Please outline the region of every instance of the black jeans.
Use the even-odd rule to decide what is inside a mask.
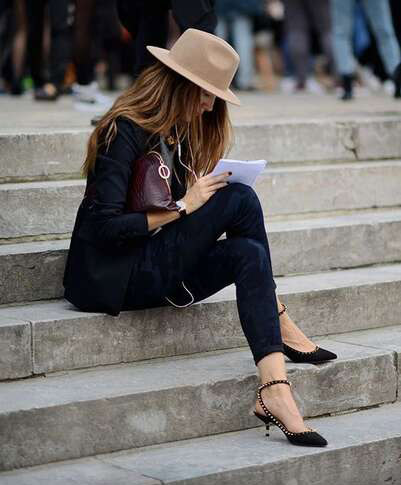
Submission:
[[[324,54],[331,69],[333,63],[332,56],[330,7],[329,0],[284,0],[284,4],[286,13],[284,25],[288,40],[288,45],[291,57],[294,64],[296,78],[301,84],[305,83],[309,73],[310,57],[311,52],[310,37],[310,32],[312,28],[316,31],[320,43],[320,47]]]
[[[43,37],[45,14],[45,8],[47,4],[49,8],[51,37],[50,56],[50,74],[49,81],[59,87],[63,84],[64,78],[67,65],[71,58],[70,47],[71,49],[71,35],[68,24],[68,0],[26,0],[26,4],[28,21],[28,41],[27,54],[33,80],[36,87],[41,87],[47,80],[43,72]]]
[[[144,245],[140,261],[134,268],[127,292],[124,309],[141,309],[172,304],[182,306],[191,304],[193,294],[194,302],[202,300],[235,282],[237,303],[241,325],[251,350],[256,365],[260,359],[270,353],[283,350],[275,290],[276,286],[273,277],[269,246],[264,224],[263,212],[258,197],[252,188],[235,182],[219,190],[201,208],[184,218],[166,225]],[[227,240],[217,240],[226,231]]]

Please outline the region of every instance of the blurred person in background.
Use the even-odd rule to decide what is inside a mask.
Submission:
[[[152,65],[156,61],[146,48],[146,45],[152,45],[163,48],[170,48],[182,33],[189,28],[195,28],[210,33],[214,33],[217,24],[217,20],[214,8],[214,0],[117,0],[117,5],[120,21],[125,28],[129,31],[134,41],[135,48],[134,57],[134,80],[146,68]]]
[[[24,0],[0,0],[0,77],[4,82],[3,87],[4,91],[14,95],[21,95],[23,92],[22,79],[24,74],[25,64],[25,55],[27,31],[27,21]]]
[[[117,10],[120,22],[132,37],[134,50],[133,55],[133,76],[134,80],[148,67],[155,63],[155,59],[146,48],[147,44],[163,48],[171,48],[182,32],[190,28],[194,28],[213,34],[217,24],[217,19],[214,9],[214,0],[177,0],[117,0]],[[97,115],[91,120],[91,124],[96,125],[102,115]]]
[[[342,91],[341,100],[349,100],[353,98],[353,82],[355,75],[356,67],[356,63],[352,47],[352,34],[354,22],[354,16],[355,0],[331,0],[331,10],[333,26],[333,43],[334,55],[338,72],[341,78],[343,93]],[[401,65],[400,48],[393,28],[391,12],[388,0],[361,0],[361,4],[374,34],[383,63],[388,75],[394,82],[394,98],[401,98]]]
[[[216,10],[218,18],[218,22],[216,34],[220,37],[231,43],[240,56],[241,61],[236,75],[234,81],[234,86],[240,90],[249,91],[255,89],[254,81],[255,75],[255,57],[254,53],[255,43],[253,28],[253,20],[255,16],[262,16],[264,13],[264,2],[261,0],[216,0]]]
[[[400,0],[390,0],[391,11],[392,13],[393,24],[395,31],[396,36],[400,46],[401,44],[401,4]]]
[[[104,111],[112,106],[112,99],[101,92],[95,74],[95,69],[99,56],[99,43],[105,42],[114,53],[121,31],[117,14],[115,0],[75,0],[74,56],[74,63],[76,71],[76,82],[72,88],[76,101],[75,108],[82,111]]]
[[[284,6],[282,0],[265,0],[265,12],[263,16],[259,16],[255,18],[255,57],[256,65],[262,88],[273,92],[278,86],[278,75],[282,74],[284,69],[284,64],[281,46],[283,38]]]
[[[311,35],[312,31],[315,33],[320,47],[325,57],[326,68],[329,72],[332,65],[331,30],[330,11],[329,0],[283,0],[285,9],[285,19],[284,24],[286,40],[288,44],[288,53],[290,57],[294,72],[295,78],[295,84],[294,88],[299,91],[305,90],[317,93],[323,92],[321,85],[310,75],[312,52]]]
[[[27,61],[34,84],[34,98],[37,100],[44,100],[53,101],[58,98],[63,83],[67,65],[70,59],[70,33],[68,21],[69,15],[69,0],[25,0],[28,24]],[[48,16],[50,32],[49,64],[48,75],[45,68],[46,64],[44,57],[44,35],[47,12]]]

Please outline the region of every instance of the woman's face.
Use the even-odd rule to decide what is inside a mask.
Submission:
[[[201,92],[200,101],[198,109],[192,114],[187,113],[186,118],[186,122],[190,122],[192,116],[197,117],[195,118],[202,116],[205,111],[212,111],[213,109],[214,104],[216,96],[202,89]]]
[[[206,111],[212,111],[213,109],[214,104],[216,96],[202,89],[201,93],[200,104],[200,110],[199,115],[204,115],[202,114]]]

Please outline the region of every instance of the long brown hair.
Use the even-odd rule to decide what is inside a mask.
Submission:
[[[109,111],[101,118],[89,139],[86,158],[82,167],[83,176],[87,176],[94,167],[98,151],[101,146],[108,149],[117,132],[116,122],[119,117],[126,118],[141,126],[150,136],[159,134],[176,136],[172,128],[176,127],[180,141],[184,141],[183,146],[182,160],[186,165],[190,164],[197,175],[201,176],[211,172],[220,158],[225,154],[231,145],[232,135],[232,127],[229,117],[226,102],[220,98],[216,98],[213,110],[202,115],[198,115],[202,90],[196,85],[158,61],[142,72],[133,85],[118,97]],[[186,182],[189,187],[194,181],[194,177],[188,172]]]

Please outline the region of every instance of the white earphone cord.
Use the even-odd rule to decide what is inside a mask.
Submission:
[[[175,130],[177,138],[178,144],[178,157],[179,161],[181,164],[183,166],[194,175],[196,181],[198,178],[194,170],[183,163],[181,159],[181,144],[179,139],[178,134],[177,126],[175,124]],[[192,159],[193,161],[193,155],[191,145],[189,140],[188,139],[188,143],[191,154]]]

